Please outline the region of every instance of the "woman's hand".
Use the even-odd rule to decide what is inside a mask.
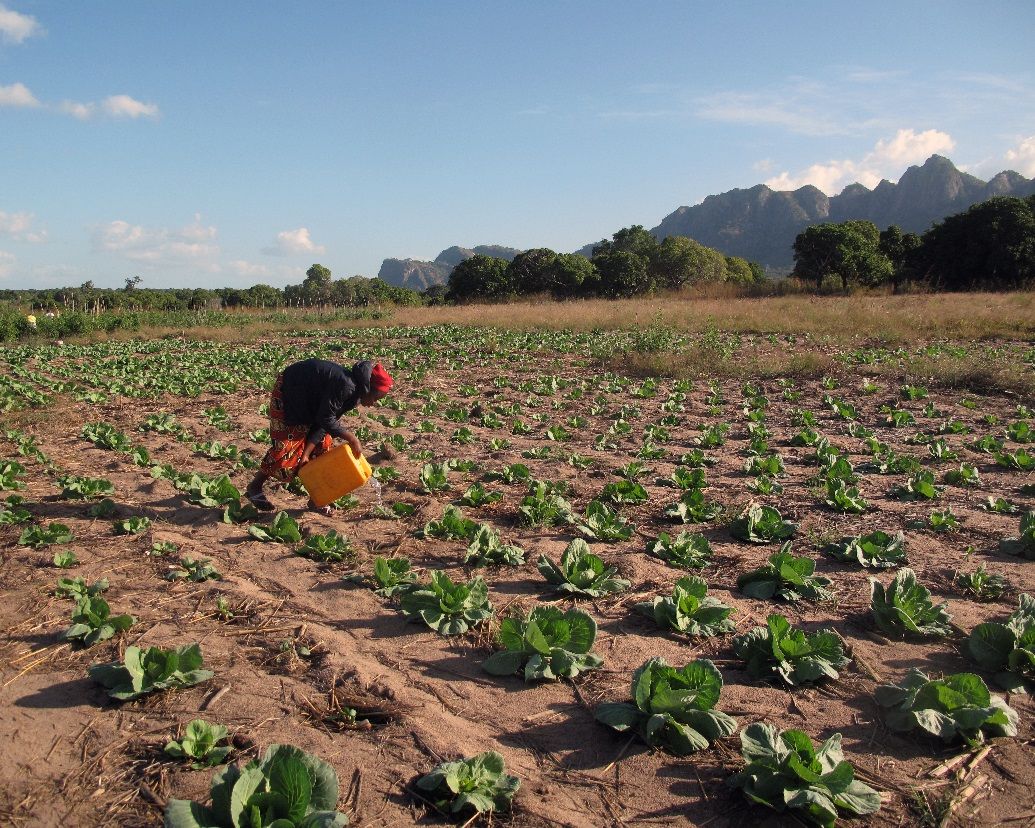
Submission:
[[[352,433],[347,433],[344,438],[345,442],[349,445],[354,456],[358,459],[362,454],[362,447],[358,439]]]
[[[312,454],[316,447],[316,444],[307,441],[304,448],[303,453],[299,462],[299,468],[310,461]]]

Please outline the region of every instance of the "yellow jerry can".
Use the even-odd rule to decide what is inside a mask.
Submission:
[[[353,455],[351,448],[346,442],[311,460],[299,470],[298,475],[316,507],[324,507],[367,482],[372,474],[372,469],[366,459],[361,454],[358,458]]]

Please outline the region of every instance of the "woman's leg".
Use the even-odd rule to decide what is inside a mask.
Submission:
[[[263,485],[269,479],[269,475],[260,470],[256,474],[252,481],[248,485],[245,492],[246,497],[259,511],[273,511],[275,507],[268,499],[263,491]]]
[[[277,376],[271,394],[268,407],[270,439],[272,443],[261,461],[260,467],[253,479],[246,488],[245,495],[250,502],[258,509],[262,511],[272,511],[276,508],[268,499],[263,491],[263,486],[273,475],[272,470],[275,466],[277,456],[280,450],[279,439],[285,429],[282,412],[283,407],[282,394],[282,387],[283,373]]]

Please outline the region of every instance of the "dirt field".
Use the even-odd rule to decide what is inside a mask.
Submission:
[[[242,761],[275,742],[297,745],[333,764],[342,784],[340,807],[360,827],[426,825],[444,820],[414,793],[413,781],[441,761],[495,749],[522,783],[513,814],[492,821],[515,826],[696,825],[787,824],[724,784],[742,764],[737,735],[682,760],[648,748],[593,721],[598,703],[629,700],[631,672],[654,655],[678,666],[705,656],[720,668],[725,682],[718,707],[744,726],[759,720],[804,730],[817,742],[838,731],[858,777],[885,794],[883,810],[854,824],[935,825],[950,804],[952,825],[1034,825],[1032,697],[1006,697],[1021,719],[1018,737],[996,740],[977,766],[935,777],[930,772],[963,749],[914,733],[892,734],[883,725],[872,695],[878,682],[899,680],[915,665],[932,675],[978,670],[966,655],[966,635],[980,621],[1003,620],[1035,586],[1035,563],[998,553],[999,539],[1017,534],[1018,514],[996,514],[979,508],[990,494],[1035,510],[1035,497],[1019,493],[1035,474],[1006,469],[965,446],[1018,420],[1017,405],[1035,406],[1035,396],[985,395],[931,389],[926,399],[902,400],[897,384],[881,376],[873,394],[860,390],[869,366],[839,368],[826,388],[818,380],[762,381],[770,450],[784,457],[783,494],[755,496],[744,468],[749,438],[741,384],[695,380],[679,393],[668,379],[646,394],[641,382],[602,373],[581,340],[541,344],[536,333],[506,337],[448,330],[410,334],[369,330],[330,339],[285,338],[246,349],[168,341],[139,350],[127,343],[0,353],[42,393],[70,380],[80,385],[56,394],[48,407],[7,412],[0,455],[25,465],[24,505],[37,523],[61,522],[71,528],[80,565],[61,571],[50,563],[57,546],[32,549],[17,542],[26,525],[0,526],[0,744],[0,822],[21,826],[159,826],[167,798],[206,799],[212,770],[195,770],[162,754],[162,745],[198,716],[227,726]],[[270,497],[309,533],[342,532],[354,543],[354,559],[325,565],[294,554],[294,546],[261,542],[150,472],[153,463],[211,475],[231,471],[232,461],[205,457],[193,444],[216,440],[261,457],[264,447],[247,436],[269,424],[259,410],[276,369],[313,352],[342,360],[379,357],[396,377],[396,411],[383,405],[346,420],[374,451],[389,435],[401,435],[406,446],[384,463],[400,475],[381,487],[382,506],[411,503],[417,511],[398,521],[379,516],[377,492],[370,485],[357,492],[358,503],[329,517],[306,512],[302,495],[275,489]],[[662,458],[643,460],[648,501],[619,509],[637,528],[630,541],[589,545],[633,584],[627,593],[577,603],[596,619],[602,668],[570,681],[527,686],[519,677],[496,679],[480,670],[500,617],[546,602],[565,608],[573,602],[550,592],[535,563],[541,553],[557,561],[576,528],[524,526],[517,510],[528,484],[487,480],[487,473],[522,462],[534,478],[570,484],[568,498],[578,516],[643,446],[645,427],[663,422]],[[876,630],[869,613],[869,571],[822,555],[827,541],[876,529],[906,532],[910,567],[952,614],[956,633],[945,639],[891,641]],[[456,580],[483,574],[498,618],[462,636],[449,639],[404,618],[395,602],[347,579],[349,572],[369,573],[376,555],[406,555],[420,569],[444,569]],[[809,630],[832,628],[848,643],[853,660],[836,681],[799,689],[753,683],[731,649],[732,637],[764,622],[772,611]],[[684,529],[704,532],[715,553],[702,575],[712,595],[735,608],[736,633],[698,640],[661,630],[632,605],[666,593],[684,572],[645,552],[649,540]],[[764,563],[778,547],[733,540],[727,524],[752,498],[800,523],[792,551],[812,557],[837,593],[834,602],[789,604],[744,598],[736,577]],[[118,705],[86,676],[90,664],[118,660],[128,644],[172,646],[199,642],[213,680]],[[459,564],[467,542],[423,539],[418,531],[478,480],[503,500],[462,512],[527,550],[525,565],[476,570]],[[818,432],[849,452],[870,510],[861,515],[842,514],[824,506],[810,447],[791,445],[798,408],[815,412]],[[57,577],[109,578],[111,610],[137,618],[130,631],[85,650],[62,642],[73,604],[53,594]],[[705,425],[724,421],[731,426],[724,445],[708,449],[707,496],[725,507],[717,521],[684,527],[663,516],[681,491],[665,483]],[[822,402],[826,394],[856,406],[858,421],[899,454],[915,456],[935,472],[942,494],[936,501],[899,500],[890,491],[909,476],[865,471],[865,440],[844,433],[849,422]],[[152,527],[141,535],[115,535],[111,519],[89,517],[90,501],[62,499],[58,477],[69,474],[111,480],[118,517],[147,516]],[[961,594],[953,575],[981,565],[1009,581],[1004,595],[986,604]],[[84,424],[111,424],[151,455],[146,465],[82,438]],[[429,495],[417,477],[425,461],[473,459],[476,469],[449,473],[449,490]],[[223,578],[196,583],[162,578],[181,554],[210,559]],[[959,459],[938,461],[910,437],[956,420],[971,431],[943,435]],[[946,484],[941,477],[962,461],[977,465],[982,481],[974,489]],[[139,430],[146,417],[172,413],[190,437]],[[200,364],[193,388],[133,395]],[[948,533],[913,526],[945,508],[957,516],[961,528]],[[369,717],[369,728],[336,725],[333,701]],[[53,466],[17,453],[18,440],[31,436]],[[915,425],[892,428],[880,406],[912,412]],[[229,432],[212,424],[204,412],[220,405],[230,417]],[[630,432],[608,434],[622,406]],[[177,544],[177,553],[147,555],[160,540]],[[252,472],[236,467],[231,478],[242,491]],[[795,346],[743,342],[735,360],[754,348]],[[560,424],[571,439],[548,440],[547,429]],[[586,469],[567,461],[572,453],[594,460]],[[471,430],[470,443],[453,441],[459,428]],[[512,433],[515,419],[530,426],[530,434]],[[886,584],[894,571],[875,573]]]

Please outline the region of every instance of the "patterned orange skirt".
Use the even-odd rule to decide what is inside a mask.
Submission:
[[[260,471],[270,477],[288,483],[296,475],[304,449],[309,430],[309,425],[287,425],[284,421],[284,407],[282,387],[283,377],[282,372],[277,378],[272,391],[269,405],[270,431],[271,446],[261,461]],[[327,433],[313,451],[311,456],[315,457],[333,447],[333,437]]]

